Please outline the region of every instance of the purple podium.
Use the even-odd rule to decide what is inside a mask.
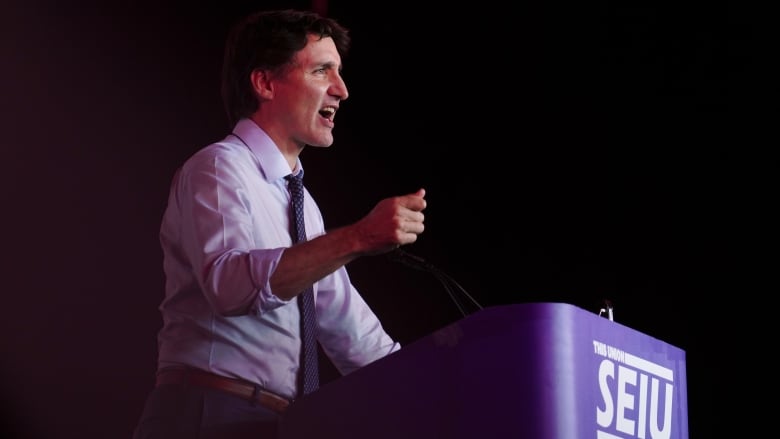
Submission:
[[[399,351],[348,375],[326,384],[317,391],[294,403],[282,419],[280,439],[327,438],[415,439],[420,438],[474,439],[492,438],[575,439],[688,439],[685,351],[573,305],[561,303],[529,303],[486,308],[404,347]]]

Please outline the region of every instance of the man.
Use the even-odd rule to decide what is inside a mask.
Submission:
[[[335,114],[349,93],[339,70],[350,42],[347,30],[335,21],[310,12],[286,10],[259,12],[245,19],[232,30],[226,45],[223,72],[223,97],[233,130],[222,141],[209,145],[189,158],[175,174],[160,232],[166,278],[165,297],[160,306],[164,324],[158,335],[159,349],[157,384],[148,398],[134,438],[275,438],[278,418],[292,401],[302,395],[298,374],[301,367],[301,317],[297,297],[312,286],[316,304],[317,340],[341,374],[346,374],[400,349],[351,283],[345,265],[358,257],[385,253],[415,240],[424,229],[425,190],[380,201],[367,215],[353,224],[326,232],[318,206],[306,190],[303,203],[306,240],[295,244],[291,231],[292,220],[287,176],[303,174],[300,155],[306,146],[325,147],[332,145]]]

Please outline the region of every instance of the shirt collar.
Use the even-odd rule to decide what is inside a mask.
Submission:
[[[287,162],[283,155],[271,138],[255,122],[247,118],[238,121],[233,130],[233,134],[246,144],[257,160],[261,170],[269,181],[273,181],[283,178],[291,173]],[[303,173],[303,167],[299,157],[295,168]]]

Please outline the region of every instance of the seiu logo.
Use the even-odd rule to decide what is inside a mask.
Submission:
[[[601,398],[596,410],[596,421],[598,425],[596,439],[620,439],[629,438],[652,439],[670,439],[672,432],[672,405],[674,390],[672,370],[624,352],[600,342],[594,341],[594,347],[597,354],[607,357],[600,362],[598,369],[598,382]]]

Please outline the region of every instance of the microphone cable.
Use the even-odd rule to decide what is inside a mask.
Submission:
[[[479,310],[484,309],[456,280],[421,257],[412,254],[397,247],[395,250],[387,254],[388,259],[414,269],[430,273],[440,282],[450,298],[464,318],[470,313],[467,313],[462,302],[468,301]]]

